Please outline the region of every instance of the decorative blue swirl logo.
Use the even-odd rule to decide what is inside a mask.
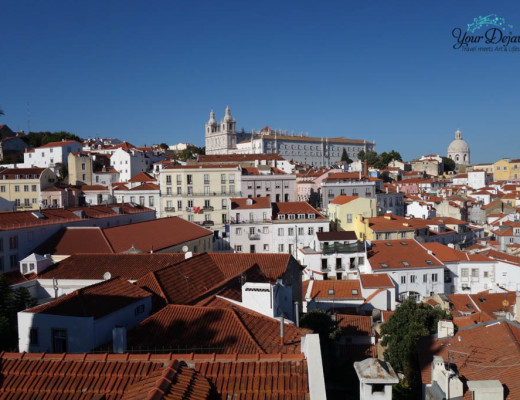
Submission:
[[[473,33],[477,30],[485,26],[496,26],[502,28],[508,27],[513,30],[513,25],[507,24],[504,18],[499,17],[495,14],[491,14],[485,17],[479,16],[478,18],[474,18],[473,23],[467,25],[467,31]]]

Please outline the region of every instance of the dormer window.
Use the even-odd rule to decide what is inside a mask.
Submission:
[[[307,216],[308,219],[315,219],[315,214],[313,213],[309,213]]]
[[[285,216],[286,218],[285,214],[280,214],[278,217],[279,220],[285,220]]]
[[[288,214],[288,219],[290,220],[294,220],[295,218],[295,214]]]
[[[305,219],[305,214],[304,213],[302,214],[298,214],[298,219]]]
[[[357,296],[358,294],[358,290],[356,289],[352,289],[352,294],[353,296]]]
[[[330,296],[334,296],[335,294],[335,293],[334,289],[328,289],[328,295]]]

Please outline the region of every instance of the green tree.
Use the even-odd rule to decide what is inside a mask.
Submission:
[[[337,339],[341,331],[338,326],[337,322],[332,319],[330,314],[322,310],[316,308],[306,313],[302,317],[300,323],[301,327],[309,329],[320,335],[320,342],[325,343]]]
[[[19,288],[13,291],[9,284],[9,282],[4,275],[0,275],[0,351],[17,351],[18,340],[17,316],[17,312],[36,306],[36,299],[31,297],[29,291],[25,288]]]
[[[381,325],[382,345],[388,347],[384,352],[385,360],[389,362],[397,371],[404,373],[405,379],[402,385],[416,391],[420,384],[420,377],[418,370],[417,350],[416,348],[418,341],[422,336],[426,336],[437,332],[437,324],[440,319],[451,319],[452,317],[449,312],[436,307],[434,308],[426,304],[418,304],[412,299],[406,299],[396,310],[394,315],[385,323]]]
[[[46,131],[44,132],[29,132],[28,134],[21,137],[30,147],[34,148],[39,147],[48,143],[52,142],[56,142],[64,140],[74,140],[79,142],[83,142],[83,139],[74,134],[65,131],[53,132]]]
[[[442,157],[443,162],[444,166],[444,172],[446,172],[455,171],[456,167],[455,161],[450,158],[446,157]]]
[[[166,143],[162,142],[164,143],[160,143],[159,146],[161,148],[165,150],[169,148],[169,147]]]
[[[341,157],[341,161],[343,162],[347,162],[345,163],[350,164],[354,161],[350,159],[347,152],[345,148],[343,148],[342,156]]]
[[[63,182],[68,176],[68,171],[66,166],[62,163],[56,163],[55,166],[55,168],[57,172],[57,177],[60,182]]]

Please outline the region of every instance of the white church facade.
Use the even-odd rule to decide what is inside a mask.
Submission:
[[[360,151],[375,151],[375,143],[357,139],[348,139],[343,137],[329,138],[309,137],[303,134],[290,134],[285,131],[277,131],[267,127],[259,131],[246,132],[242,130],[237,133],[236,122],[232,117],[228,106],[224,117],[218,124],[215,118],[215,113],[211,111],[209,120],[205,126],[205,136],[206,154],[262,154],[275,153],[290,161],[317,166],[329,166],[339,162],[345,149],[348,155],[353,161],[358,160],[357,156]]]

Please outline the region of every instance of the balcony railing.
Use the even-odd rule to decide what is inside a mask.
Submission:
[[[164,211],[169,212],[175,212],[175,207],[166,207],[165,206]]]
[[[174,193],[161,194],[161,197],[191,197],[206,197],[206,198],[218,196],[233,197],[242,197],[242,193],[243,192],[239,191],[232,193],[222,193],[221,191],[215,192],[192,192],[188,193],[188,192],[177,193],[173,194]]]
[[[204,206],[203,209],[203,211],[214,211],[214,207],[212,206]]]
[[[252,219],[238,220],[231,218],[229,222],[231,224],[269,224],[273,222],[272,220],[268,218],[264,219]]]
[[[206,220],[202,222],[202,225],[205,226],[212,226],[214,225],[214,221],[210,220]]]
[[[336,243],[328,245],[322,245],[322,251],[324,254],[343,253],[349,253],[360,252],[364,251],[364,244],[360,242],[350,244]]]
[[[248,238],[251,240],[260,240],[260,234],[250,234],[249,233]]]

